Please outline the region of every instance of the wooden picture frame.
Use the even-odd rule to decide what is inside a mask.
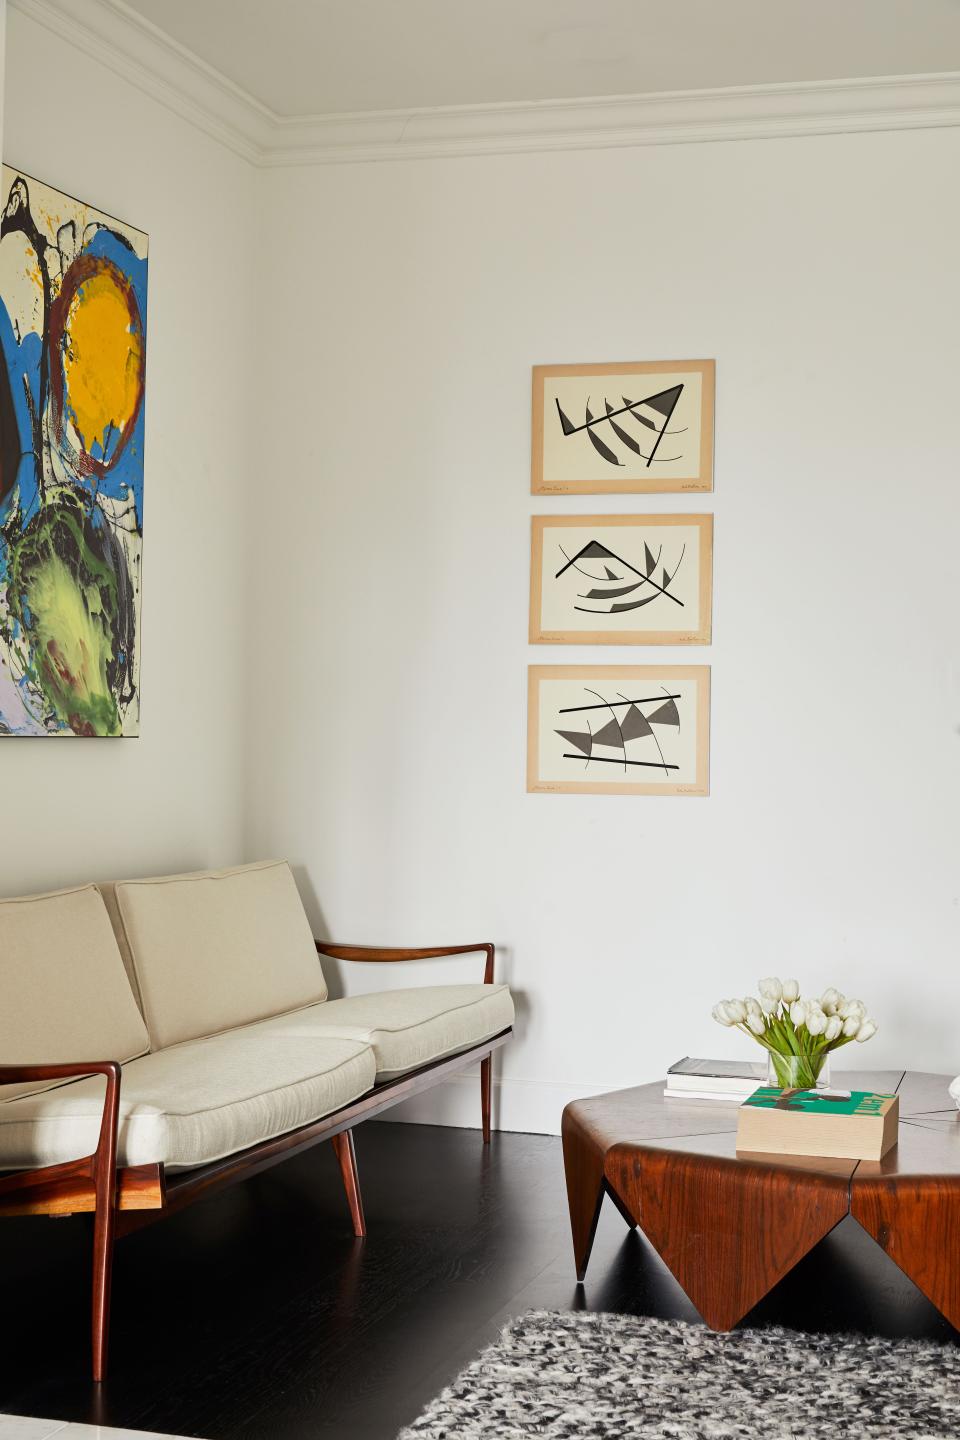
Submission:
[[[529,666],[527,791],[533,793],[663,795],[706,796],[709,792],[709,740],[710,666],[609,666]]]
[[[642,645],[646,644],[709,644],[712,637],[713,515],[707,514],[536,516],[532,517],[529,643]]]
[[[706,492],[713,490],[713,454],[715,361],[705,359],[597,364],[537,365],[533,369],[531,490],[533,494]]]

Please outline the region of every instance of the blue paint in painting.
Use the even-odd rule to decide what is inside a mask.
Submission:
[[[39,492],[36,468],[37,462],[33,453],[31,421],[27,401],[25,385],[29,386],[32,404],[38,406],[40,361],[43,347],[40,335],[31,331],[19,343],[5,305],[0,299],[0,349],[8,371],[17,427],[20,457],[17,469],[17,482],[0,505],[0,521],[5,519],[13,503],[19,500],[24,526],[38,508]]]
[[[14,503],[19,502],[24,526],[38,509],[39,495],[29,409],[27,405],[25,381],[35,408],[39,406],[39,376],[43,343],[40,334],[31,331],[19,343],[5,306],[0,299],[0,346],[9,374],[18,431],[21,458],[18,465],[17,482],[0,506],[0,522],[4,519]],[[84,487],[121,501],[133,493],[138,528],[143,528],[143,471],[144,409],[142,404],[134,429],[120,457],[102,478],[81,480]],[[106,228],[100,227],[94,233],[84,251],[111,260],[130,281],[137,301],[145,345],[146,332],[147,261],[139,258],[125,241]]]
[[[31,418],[27,398],[27,386],[34,407],[38,405],[40,361],[43,341],[38,333],[31,332],[18,341],[6,307],[0,299],[0,350],[9,378],[17,436],[18,459],[15,482],[0,503],[0,524],[7,522],[19,506],[18,522],[24,529],[38,508],[40,494],[37,476],[37,462],[33,452]],[[44,729],[30,712],[28,681],[25,676],[13,679],[3,667],[0,671],[0,725],[9,733],[17,735],[42,734]],[[0,536],[0,590],[5,590],[9,579],[9,553],[7,543]],[[19,642],[22,632],[19,620],[9,625],[13,638]],[[25,618],[29,621],[29,607],[24,607]]]

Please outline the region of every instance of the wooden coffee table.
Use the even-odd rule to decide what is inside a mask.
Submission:
[[[898,1094],[900,1101],[899,1143],[879,1162],[736,1153],[737,1108],[732,1104],[664,1099],[662,1081],[574,1102],[563,1111],[563,1150],[578,1282],[584,1279],[604,1195],[609,1195],[629,1225],[639,1226],[712,1330],[729,1330],[754,1307],[799,1261],[845,1217],[851,1214],[955,1327],[960,1328],[960,1117],[947,1092],[950,1076],[896,1071],[834,1073],[834,1083],[845,1088]]]

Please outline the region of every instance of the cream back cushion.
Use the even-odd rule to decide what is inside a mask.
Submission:
[[[137,976],[122,920],[120,916],[115,882],[97,881],[97,888],[101,895],[109,917],[127,977],[141,1014],[143,1009]]]
[[[116,910],[131,956],[152,1048],[156,1050],[183,1041],[208,1036],[326,999],[327,992],[314,941],[291,871],[285,861],[271,861],[227,870],[115,883]]]
[[[106,909],[94,885],[0,902],[0,1064],[32,1064],[133,1059],[149,1050],[148,1035],[128,981]],[[19,1083],[0,1087],[0,1101],[50,1088],[61,1081]]]

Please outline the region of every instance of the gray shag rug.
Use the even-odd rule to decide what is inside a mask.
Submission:
[[[588,1440],[814,1440],[955,1440],[960,1434],[960,1347],[923,1341],[901,1341],[853,1335],[810,1335],[774,1328],[719,1334],[683,1322],[584,1312],[537,1312],[518,1317],[397,1440]]]

